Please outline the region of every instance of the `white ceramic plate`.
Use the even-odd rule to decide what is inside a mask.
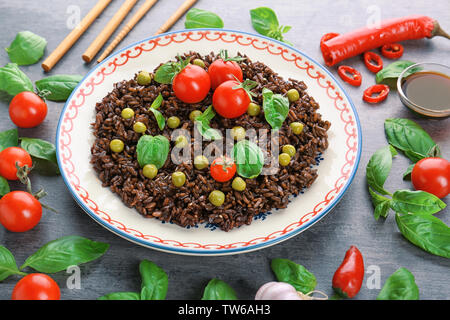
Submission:
[[[298,50],[283,43],[262,36],[231,30],[204,29],[192,31],[179,31],[165,34],[138,42],[117,52],[92,69],[73,92],[62,111],[57,132],[57,155],[63,178],[72,195],[86,213],[103,226],[116,234],[140,245],[172,253],[198,255],[220,255],[247,252],[276,244],[302,232],[327,214],[342,197],[352,181],[359,162],[361,150],[361,131],[357,113],[350,99],[336,79],[321,65]],[[251,60],[263,62],[286,79],[290,77],[304,81],[308,87],[308,92],[320,105],[319,112],[332,123],[329,133],[329,148],[322,156],[318,169],[319,176],[312,186],[293,200],[286,209],[258,215],[251,225],[247,225],[225,232],[208,225],[200,225],[195,228],[182,228],[176,225],[142,217],[136,210],[126,207],[119,198],[107,188],[103,188],[90,163],[90,150],[94,138],[90,124],[95,120],[95,104],[113,89],[113,84],[119,81],[132,78],[136,72],[143,69],[152,70],[162,62],[172,59],[178,54],[192,50],[204,54],[226,48],[232,56],[238,52],[248,55]]]

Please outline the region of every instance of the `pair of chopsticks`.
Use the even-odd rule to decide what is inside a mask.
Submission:
[[[91,10],[82,20],[46,59],[42,64],[42,68],[46,71],[50,71],[54,66],[65,54],[109,4],[112,0],[99,0],[95,6]],[[82,57],[84,61],[89,62],[93,59],[98,52],[103,46],[136,3],[138,0],[126,0],[117,12],[111,19],[102,31],[83,54]],[[147,0],[139,9],[120,31],[111,43],[98,58],[97,62],[104,60],[142,18],[158,0]],[[158,30],[155,35],[165,32],[179,20],[183,14],[198,0],[186,0],[163,25]]]

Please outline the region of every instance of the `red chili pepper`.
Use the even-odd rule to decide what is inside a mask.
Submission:
[[[369,103],[377,103],[385,100],[387,97],[389,93],[389,86],[382,84],[378,84],[370,87],[365,90],[363,94],[363,100]],[[376,96],[372,95],[376,94]]]
[[[337,36],[339,36],[339,34],[337,33],[327,33],[323,35],[320,40],[320,47],[322,50],[323,43]]]
[[[353,86],[360,86],[362,81],[362,77],[359,71],[349,66],[340,66],[338,69],[338,73],[342,80],[348,83]]]
[[[403,54],[404,50],[404,47],[400,44],[395,43],[393,44],[382,45],[381,52],[384,57],[391,59],[396,59],[400,58]]]
[[[364,53],[364,62],[366,66],[371,72],[376,73],[381,70],[382,70],[383,66],[383,62],[380,56],[373,52],[369,51]]]
[[[363,258],[361,253],[355,246],[351,246],[349,250],[346,253],[343,261],[335,273],[332,280],[332,286],[336,293],[345,298],[353,298],[359,291],[362,285],[363,280],[364,276],[364,265]]]
[[[427,16],[415,15],[387,20],[381,22],[379,28],[362,28],[348,33],[337,36],[323,43],[321,49],[325,63],[329,66],[333,66],[339,62],[367,51],[381,47],[386,44],[400,42],[405,40],[418,39],[426,37],[431,38],[434,36],[442,36],[450,39],[450,36],[441,29],[437,21]]]

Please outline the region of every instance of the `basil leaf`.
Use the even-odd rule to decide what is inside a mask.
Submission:
[[[147,260],[143,260],[140,264],[139,269],[141,276],[142,281],[141,284],[141,300],[164,300],[166,296],[168,288],[168,277],[164,270],[159,267],[154,263]]]
[[[217,279],[211,279],[208,283],[204,290],[203,296],[201,300],[237,300],[236,294],[233,288],[231,288],[228,284],[221,280]]]
[[[396,89],[397,80],[401,73],[407,68],[416,63],[414,62],[404,60],[400,60],[392,63],[385,67],[376,74],[376,83],[380,83],[388,85],[391,89]],[[414,67],[404,74],[404,78],[412,74],[421,70],[421,67]]]
[[[387,146],[378,150],[373,154],[368,163],[366,169],[366,178],[369,186],[375,191],[383,195],[390,194],[389,192],[384,189],[384,184],[390,172],[392,165],[392,157],[397,154],[396,150],[391,146]]]
[[[165,119],[161,112],[153,108],[150,108],[150,110],[154,115],[157,122],[158,126],[160,130],[163,130],[165,126]]]
[[[280,129],[283,123],[287,117],[289,110],[289,102],[288,98],[283,96],[279,94],[275,94],[270,90],[264,87],[262,91],[263,101],[263,105],[264,115],[266,120],[271,126],[275,130]]]
[[[419,290],[416,283],[413,275],[410,271],[405,268],[400,268],[392,274],[386,281],[377,298],[377,300],[419,300]]]
[[[19,271],[14,257],[10,251],[5,247],[4,246],[0,246],[0,281],[2,281],[11,275],[17,274],[20,275],[25,275],[25,273]]]
[[[98,298],[98,300],[140,300],[140,297],[139,293],[131,292],[117,292],[113,293],[110,293]]]
[[[232,154],[236,164],[237,168],[237,173],[241,176],[245,178],[256,178],[262,171],[264,163],[264,155],[261,149],[257,145],[252,142],[248,140],[241,140],[235,144],[232,150]]]
[[[186,29],[203,28],[223,28],[224,24],[221,18],[216,14],[212,12],[205,10],[195,8],[191,8],[186,15],[185,26]]]
[[[371,196],[372,202],[373,205],[375,209],[374,214],[375,219],[378,220],[380,216],[386,218],[387,218],[389,212],[391,200],[374,192],[372,188],[370,186],[369,188],[369,192]]]
[[[51,143],[44,140],[39,139],[35,138],[27,138],[23,137],[25,138],[20,138],[21,142],[21,147],[29,153],[33,158],[33,162],[37,171],[46,175],[59,174],[59,170],[57,162],[56,151],[55,146]]]
[[[54,101],[66,101],[69,97],[72,92],[81,80],[82,80],[83,76],[79,75],[55,75],[53,76],[47,77],[37,81],[35,83],[37,90],[44,93],[46,99]]]
[[[163,97],[161,93],[157,96],[157,97],[152,103],[150,107],[150,108],[157,109],[160,107],[163,101]]]
[[[167,159],[170,147],[170,144],[167,138],[161,135],[156,136],[144,135],[139,139],[137,146],[137,156],[138,162],[142,168],[147,164],[153,164],[159,169],[163,166]]]
[[[439,147],[432,139],[418,124],[411,120],[399,118],[394,118],[392,119],[386,119],[384,125],[387,138],[390,144],[404,152],[407,157],[414,162],[416,162],[427,157],[440,157],[441,153]]]
[[[155,75],[154,80],[159,83],[164,84],[171,84],[173,80],[174,77],[190,63],[191,58],[184,59],[184,60],[180,57],[178,57],[179,61],[175,62],[171,61],[164,64],[159,67],[155,73]]]
[[[254,29],[259,33],[266,36],[273,30],[277,30],[279,27],[279,22],[275,13],[273,10],[267,7],[260,7],[255,9],[250,10],[251,21]]]
[[[403,180],[410,180],[411,178],[411,174],[413,169],[415,165],[416,164],[411,164],[404,173],[403,176]]]
[[[446,207],[446,205],[444,202],[434,195],[423,191],[399,190],[393,194],[393,198],[390,204],[391,208],[396,212],[405,214],[410,213],[416,213],[433,214],[440,211]]]
[[[33,84],[29,78],[20,70],[17,64],[13,63],[9,63],[0,69],[0,91],[3,91],[12,96],[14,96],[21,92],[28,91],[33,92]]]
[[[196,126],[197,129],[204,138],[208,140],[218,140],[222,139],[222,135],[221,132],[215,129],[211,128],[209,124],[212,119],[214,118],[215,114],[214,109],[213,111],[212,106],[209,106],[201,115],[195,118],[195,122]]]
[[[279,282],[285,282],[291,284],[296,290],[306,294],[314,290],[317,284],[316,277],[303,266],[295,263],[293,261],[286,259],[280,259],[279,258],[271,260],[271,268]]]
[[[8,54],[10,61],[19,65],[28,65],[33,64],[39,61],[44,54],[44,50],[48,42],[43,38],[29,31],[23,31],[18,33],[13,41],[8,48],[5,49]]]
[[[18,146],[18,133],[17,129],[12,129],[1,132],[0,133],[0,152],[5,149],[9,147]]]
[[[403,236],[408,240],[415,245],[432,254],[450,259],[450,229],[444,222],[432,215],[426,214],[417,214],[419,213],[401,215],[397,212],[395,219],[398,227]]]
[[[4,178],[0,176],[0,198],[10,192],[10,189],[8,181]]]
[[[67,269],[69,266],[82,264],[96,259],[100,257],[108,250],[109,246],[107,243],[97,242],[78,236],[66,236],[47,243],[27,259],[20,269],[22,269],[28,266],[40,272],[47,273],[55,273]]]

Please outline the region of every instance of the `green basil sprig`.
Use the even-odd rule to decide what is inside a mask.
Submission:
[[[47,40],[29,31],[23,31],[18,33],[13,41],[8,48],[5,49],[8,54],[10,61],[19,65],[28,65],[33,64],[39,61],[44,54],[44,50],[47,44]]]
[[[187,58],[188,59],[183,59],[180,57],[178,57],[178,61],[176,62],[171,61],[164,64],[159,67],[155,73],[155,75],[154,80],[159,83],[164,84],[171,84],[173,80],[174,77],[190,63],[191,57]]]
[[[398,227],[403,236],[412,243],[422,249],[432,254],[450,259],[450,228],[441,220],[434,216],[429,214],[416,213],[412,214],[401,214],[397,213],[395,219]]]
[[[241,140],[235,144],[232,150],[232,154],[236,164],[237,168],[237,173],[241,176],[245,178],[255,178],[260,175],[262,171],[264,163],[264,155],[262,151],[259,146],[252,142],[248,140]]]
[[[170,147],[169,140],[165,137],[161,135],[156,136],[144,135],[139,139],[137,146],[137,156],[138,162],[142,168],[143,167],[148,164],[154,164],[158,169],[163,166],[167,159]]]
[[[135,292],[115,292],[113,293],[107,294],[103,296],[98,298],[98,300],[141,300],[140,298],[140,294]]]
[[[0,176],[0,198],[10,192],[10,187],[8,181],[4,178]]]
[[[421,191],[402,190],[398,190],[394,192],[390,206],[395,212],[407,214],[408,213],[412,213],[433,214],[438,212],[445,208],[446,204],[436,196],[427,192]]]
[[[44,95],[46,99],[54,101],[66,101],[69,97],[72,92],[81,80],[82,80],[83,76],[79,75],[53,75],[55,76],[50,76],[37,81],[35,83],[37,90]]]
[[[0,246],[0,281],[2,281],[11,275],[17,274],[18,275],[27,275],[24,273],[19,271],[14,257],[10,251],[5,247],[4,246]]]
[[[270,90],[264,87],[262,91],[263,101],[263,105],[264,115],[267,122],[271,125],[272,129],[276,130],[280,129],[287,116],[289,112],[289,102],[288,98],[283,96],[279,94],[275,94]]]
[[[404,60],[400,60],[392,63],[385,67],[376,74],[376,83],[381,84],[379,83],[388,85],[391,89],[396,89],[397,81],[398,78],[404,70],[415,63],[415,62],[408,61]],[[403,76],[406,77],[412,74],[421,70],[421,67],[414,67],[407,71]]]
[[[209,106],[203,113],[195,118],[195,123],[196,127],[199,132],[205,139],[210,140],[219,140],[223,138],[221,133],[219,130],[211,128],[210,126],[210,122],[214,117],[216,115],[212,107],[213,106]]]
[[[18,141],[18,131],[16,128],[12,129],[0,132],[0,152],[5,149],[9,147],[17,146],[19,142]]]
[[[29,91],[33,92],[33,84],[26,74],[22,72],[19,68],[17,64],[13,63],[9,63],[0,69],[0,91],[5,91],[9,96],[14,96],[21,92],[25,91]]]
[[[159,128],[161,130],[163,130],[165,126],[165,119],[161,112],[157,110],[161,105],[163,101],[163,97],[160,93],[156,99],[153,102],[150,107],[150,111],[154,114],[156,120]]]
[[[222,20],[218,15],[214,13],[209,11],[196,8],[191,8],[186,15],[185,26],[186,29],[205,28],[223,28],[224,24]]]
[[[251,21],[253,27],[258,33],[269,37],[286,43],[291,44],[290,42],[284,39],[283,34],[287,32],[291,29],[291,26],[280,26],[278,19],[274,11],[267,7],[261,7],[254,9],[250,10]]]
[[[35,167],[36,171],[46,175],[59,174],[59,170],[57,162],[56,151],[55,146],[51,143],[42,139],[21,137],[21,147],[25,150],[31,155],[33,159],[33,163]]]
[[[233,288],[223,281],[218,279],[211,279],[208,283],[204,290],[203,296],[201,300],[237,300],[236,294]]]
[[[370,187],[375,191],[383,195],[391,194],[384,189],[384,184],[390,172],[392,165],[392,157],[397,154],[396,150],[391,146],[386,146],[376,151],[371,157],[367,165],[366,170],[366,175],[367,181]]]
[[[285,282],[291,284],[296,290],[306,294],[314,290],[317,284],[316,277],[303,266],[296,263],[288,259],[282,259],[278,258],[271,261],[271,268],[279,282]]]
[[[414,277],[412,273],[407,269],[402,267],[393,273],[386,281],[377,298],[377,300],[419,300],[419,290]]]
[[[80,236],[66,236],[52,241],[46,244],[28,258],[20,268],[30,267],[40,272],[49,273],[55,273],[64,270],[73,265],[77,265],[92,261],[102,256],[109,249],[109,244],[101,242],[97,242]]]

